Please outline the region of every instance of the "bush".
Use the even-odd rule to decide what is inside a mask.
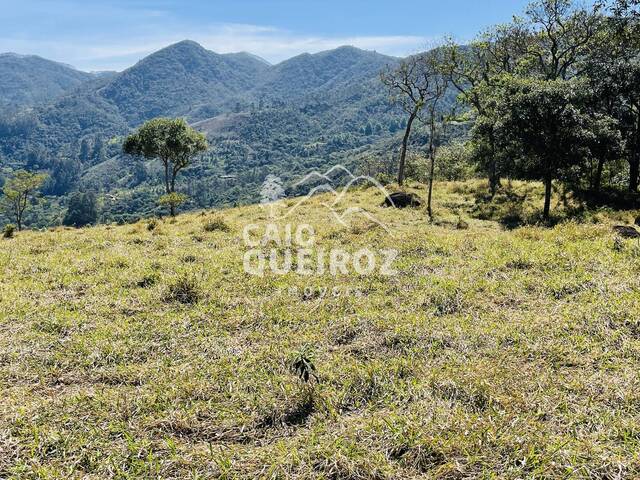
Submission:
[[[209,232],[218,231],[229,232],[230,228],[223,218],[219,217],[215,217],[206,222],[203,227],[204,231]]]
[[[6,224],[3,230],[3,238],[4,238],[8,239],[13,238],[15,230],[16,227],[12,224]]]
[[[473,160],[472,151],[468,144],[464,143],[454,143],[441,147],[438,151],[436,159],[436,177],[438,180],[459,181],[470,179],[475,175],[475,168]]]

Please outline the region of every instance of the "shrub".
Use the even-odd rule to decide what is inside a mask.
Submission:
[[[161,196],[158,200],[158,205],[169,208],[171,216],[174,217],[176,209],[188,201],[188,196],[181,193],[174,192]]]
[[[182,259],[184,263],[194,263],[197,261],[197,257],[193,255],[187,255],[182,258]]]
[[[138,281],[137,281],[135,285],[140,288],[147,288],[151,287],[157,283],[158,279],[158,278],[157,274],[153,273],[151,274],[145,275],[143,278]]]
[[[475,168],[473,160],[471,147],[465,143],[452,143],[452,144],[444,146],[438,150],[436,161],[436,178],[443,180],[454,181],[466,180],[473,177],[475,173]]]
[[[469,229],[469,224],[465,221],[463,220],[462,216],[459,215],[458,220],[456,227],[459,230],[465,230]]]
[[[3,230],[3,237],[7,239],[13,238],[15,230],[16,227],[12,224],[6,224]]]
[[[230,228],[223,218],[219,217],[214,217],[208,221],[204,224],[203,229],[207,232],[219,231],[228,232]]]

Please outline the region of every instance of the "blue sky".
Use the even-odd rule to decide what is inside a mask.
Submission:
[[[428,47],[444,35],[452,35],[462,41],[470,39],[479,31],[494,24],[507,21],[514,15],[522,12],[529,0],[408,0],[402,1],[350,0],[158,0],[119,0],[108,2],[68,0],[0,0],[0,52],[35,54],[72,65],[83,70],[122,70],[146,55],[167,45],[185,39],[195,40],[207,48],[220,53],[248,51],[275,63],[304,52],[316,52],[347,44],[392,55],[406,55]]]

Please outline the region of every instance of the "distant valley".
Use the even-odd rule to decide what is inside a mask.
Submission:
[[[312,169],[342,162],[351,162],[378,149],[387,156],[404,119],[397,108],[391,106],[378,75],[383,68],[396,65],[399,59],[347,46],[315,54],[302,54],[274,66],[250,53],[216,54],[191,41],[184,41],[155,52],[123,72],[86,73],[42,58],[0,54],[0,104],[5,106],[0,121],[0,155],[3,177],[18,168],[47,171],[51,175],[43,190],[49,202],[47,212],[34,210],[34,221],[41,226],[59,223],[66,197],[75,190],[90,190],[102,194],[103,221],[130,221],[154,213],[159,174],[154,164],[144,164],[121,154],[121,138],[146,120],[160,116],[183,117],[209,136],[211,150],[185,173],[182,188],[191,198],[191,208],[250,203],[258,198],[259,186],[268,173],[291,179]]]

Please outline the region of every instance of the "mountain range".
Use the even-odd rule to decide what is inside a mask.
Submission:
[[[0,55],[0,105],[8,106],[0,117],[0,175],[6,176],[15,168],[49,171],[50,177],[43,192],[63,207],[65,198],[71,191],[89,189],[109,194],[106,198],[117,199],[103,206],[104,220],[126,220],[153,212],[156,207],[153,200],[159,174],[154,164],[144,165],[120,154],[122,137],[147,120],[159,116],[184,117],[209,137],[211,149],[200,162],[185,172],[182,188],[192,197],[194,208],[255,201],[261,182],[268,173],[288,178],[354,158],[379,145],[393,141],[402,125],[402,114],[387,101],[387,93],[379,80],[380,70],[397,63],[400,59],[347,46],[315,54],[302,54],[274,66],[249,53],[217,54],[188,39],[149,55],[124,72],[86,73],[65,65],[31,56]],[[48,218],[40,223],[55,223],[58,218]]]

